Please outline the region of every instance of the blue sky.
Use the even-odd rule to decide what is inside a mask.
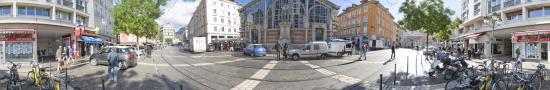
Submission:
[[[176,26],[177,27],[181,27],[186,26],[190,19],[194,11],[198,5],[201,0],[169,0],[167,4],[163,9],[164,9],[165,14],[158,19],[156,20],[161,24],[172,24]],[[395,17],[395,21],[401,20],[404,16],[398,12],[398,10],[401,5],[405,0],[379,0],[379,1],[384,7],[388,8],[391,14]],[[455,15],[453,17],[460,15],[457,13],[460,8],[460,1],[462,0],[443,0],[445,4],[446,7],[450,9],[455,11]],[[354,3],[355,4],[359,4],[361,0],[328,0],[340,6],[340,11],[345,8],[350,6]],[[253,0],[236,0],[237,2],[243,4],[249,2]],[[422,0],[416,0],[419,1],[424,1]]]

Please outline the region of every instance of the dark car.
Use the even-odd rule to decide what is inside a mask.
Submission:
[[[215,50],[215,46],[213,44],[209,44],[207,47],[207,50],[205,51],[209,52],[213,52]]]
[[[258,56],[266,56],[267,53],[265,48],[264,48],[262,44],[249,44],[246,48],[245,47],[243,52],[245,55]]]
[[[108,65],[108,54],[111,52],[116,52],[118,55],[118,62],[119,60],[118,66],[122,68],[120,69],[126,69],[130,67],[133,67],[137,65],[137,55],[136,51],[132,48],[127,46],[109,46],[102,48],[100,52],[98,53],[94,53],[90,58],[90,64],[92,65],[96,65],[101,64]]]

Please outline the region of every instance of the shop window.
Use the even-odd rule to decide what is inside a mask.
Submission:
[[[19,7],[18,9],[18,13],[19,15],[28,16],[47,16],[51,15],[49,13],[49,9],[42,8],[30,7]]]
[[[549,16],[550,16],[550,5],[549,7],[545,7],[544,10],[544,15]]]

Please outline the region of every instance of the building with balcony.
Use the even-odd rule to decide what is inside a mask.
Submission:
[[[485,57],[489,57],[497,55],[511,55],[515,58],[518,52],[524,59],[541,60],[547,61],[549,48],[548,47],[550,39],[548,35],[550,31],[550,0],[462,0],[462,10],[460,11],[463,22],[461,26],[458,30],[454,39],[457,39],[463,42],[464,48],[475,51],[478,54],[480,54]]]
[[[312,41],[323,41],[328,39],[333,36],[335,36],[333,32],[337,20],[336,16],[340,7],[333,3],[327,0],[253,0],[240,10],[243,34],[242,35],[245,42],[252,43],[260,43],[268,46],[273,46],[277,43],[287,43],[294,46],[299,47],[302,45]]]
[[[188,26],[189,31],[188,32],[189,37],[206,37],[208,44],[215,42],[227,41],[230,40],[239,39],[240,35],[239,36],[240,28],[240,18],[238,10],[242,7],[233,0],[202,0],[193,15]]]
[[[164,41],[167,42],[173,42],[174,38],[175,40],[175,35],[176,29],[173,25],[169,24],[166,24],[162,26],[161,29],[163,33],[163,39],[164,37],[163,41],[164,40],[170,39],[170,41]]]
[[[113,36],[105,32],[110,32],[112,27],[112,20],[110,12],[112,8],[112,3],[107,0],[0,0],[0,31],[1,35],[6,37],[0,38],[0,49],[7,50],[7,52],[0,52],[0,61],[27,61],[36,60],[40,57],[53,57],[58,46],[63,46],[72,48],[72,55],[76,58],[83,57],[89,55],[98,49],[100,44],[103,44],[103,40],[108,39]],[[99,33],[95,32],[102,31]]]
[[[338,16],[339,22],[339,28],[337,34],[338,38],[345,38],[349,40],[369,42],[369,46],[377,48],[384,48],[399,43],[398,39],[398,30],[397,25],[393,22],[394,18],[385,7],[376,0],[362,0],[360,5],[353,5],[343,10],[345,11]]]

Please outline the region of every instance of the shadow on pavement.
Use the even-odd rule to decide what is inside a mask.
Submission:
[[[367,83],[362,82],[345,87],[344,90],[369,90],[378,89],[380,88],[381,80],[383,80],[382,82],[382,86],[384,90],[391,90],[391,89],[396,87],[396,86],[400,87],[404,87],[406,88],[410,86],[426,86],[444,84],[446,81],[440,78],[433,78],[426,76],[415,76],[411,74],[404,72],[398,72],[397,74],[393,73],[392,73],[388,76],[382,76],[382,78],[381,79],[378,75],[377,79]],[[395,83],[394,85],[394,81],[395,79]],[[419,89],[422,90],[424,89]]]

